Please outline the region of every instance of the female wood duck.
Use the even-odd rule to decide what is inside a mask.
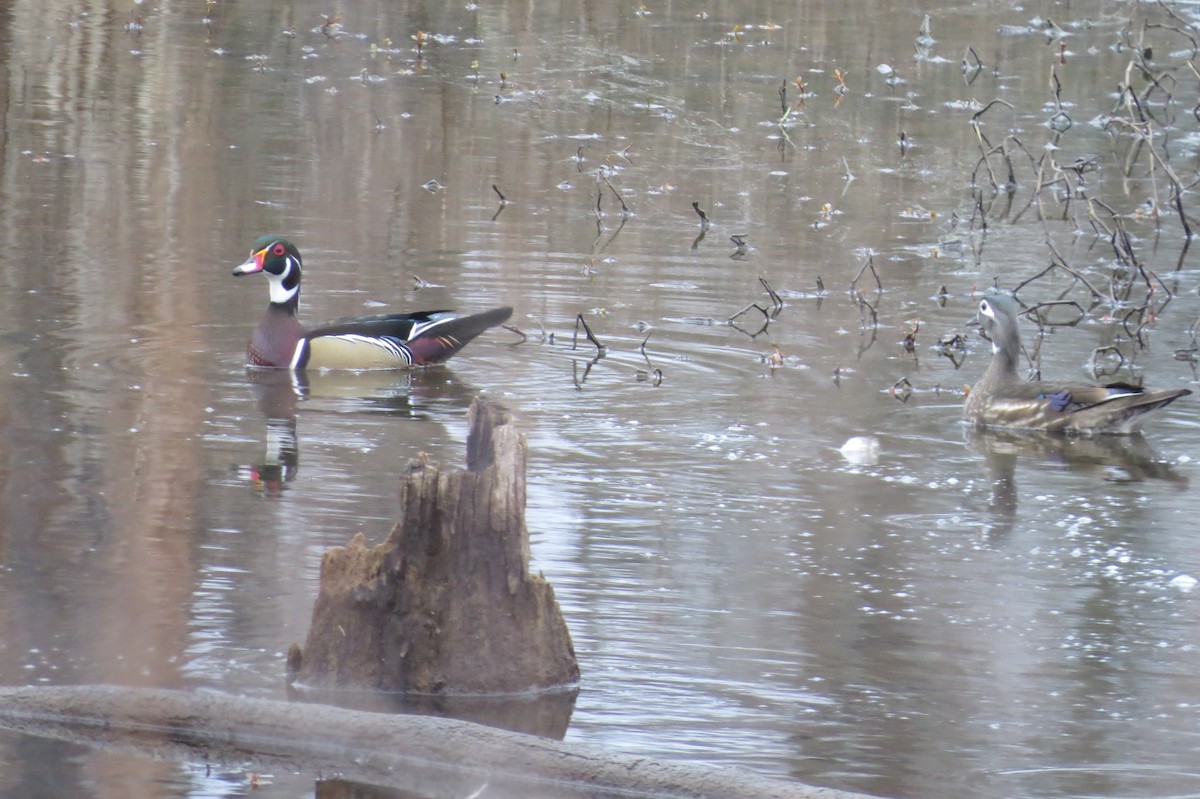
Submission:
[[[1120,383],[1105,386],[1055,384],[1021,379],[1017,368],[1021,347],[1018,325],[1019,306],[1014,298],[992,294],[979,302],[977,321],[992,344],[993,360],[981,379],[970,389],[964,405],[964,418],[976,427],[1004,427],[1076,434],[1131,434],[1154,412],[1191,391],[1187,389],[1151,390]]]
[[[507,320],[513,311],[510,307],[503,307],[467,316],[444,310],[342,318],[307,332],[296,319],[300,293],[302,264],[299,252],[289,240],[275,236],[263,236],[256,241],[249,259],[233,270],[234,277],[263,272],[269,281],[270,305],[248,343],[247,356],[250,364],[258,367],[367,370],[404,368],[444,362],[482,332]]]

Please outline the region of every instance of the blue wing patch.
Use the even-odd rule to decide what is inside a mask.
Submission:
[[[1067,390],[1063,390],[1058,392],[1047,394],[1044,393],[1039,395],[1038,399],[1043,399],[1049,401],[1049,406],[1052,411],[1060,413],[1065,411],[1071,405],[1071,393]]]

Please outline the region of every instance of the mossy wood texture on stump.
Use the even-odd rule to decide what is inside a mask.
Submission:
[[[529,573],[529,542],[524,520],[526,492],[526,443],[505,409],[478,398],[470,407],[466,470],[442,467],[423,458],[412,462],[400,480],[401,518],[384,543],[370,548],[360,533],[346,546],[329,550],[322,561],[319,593],[299,672],[299,682],[315,687],[359,688],[422,693],[509,693],[574,684],[580,678],[572,642],[550,585],[540,576]]]

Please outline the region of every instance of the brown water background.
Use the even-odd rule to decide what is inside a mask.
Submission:
[[[461,462],[467,405],[481,393],[505,402],[529,436],[529,516],[534,564],[556,587],[584,672],[568,738],[650,757],[738,766],[807,782],[892,796],[1200,796],[1200,604],[1195,481],[1200,413],[1188,397],[1131,443],[969,439],[958,420],[963,388],[984,370],[991,351],[964,327],[981,288],[1014,288],[1060,256],[1095,284],[1108,286],[1116,258],[1081,206],[1036,185],[1035,159],[1097,159],[1086,186],[1125,223],[1140,261],[1163,280],[1143,349],[1108,318],[1124,306],[1100,303],[1079,326],[1054,328],[1040,347],[1044,375],[1085,380],[1094,348],[1115,343],[1127,361],[1115,378],[1194,388],[1190,326],[1200,315],[1199,274],[1159,171],[1144,153],[1124,175],[1129,138],[1104,129],[1128,73],[1142,46],[1174,80],[1172,101],[1156,96],[1156,146],[1185,184],[1195,180],[1200,139],[1192,48],[1158,7],[1125,3],[568,2],[389,3],[327,3],[200,1],[181,3],[9,2],[0,11],[0,681],[6,684],[120,683],[282,696],[284,649],[305,636],[322,552],[360,532],[378,542],[395,521],[397,474],[416,453]],[[263,390],[242,367],[245,340],[267,301],[264,282],[229,277],[261,232],[287,233],[305,255],[305,320],[399,308],[511,306],[528,339],[493,330],[445,367],[407,375],[313,376],[303,392]],[[0,792],[11,797],[211,797],[249,794],[248,776],[5,734],[0,737]],[[981,150],[974,114],[991,145],[1015,135],[1016,193],[994,195],[983,171],[970,186]],[[1082,295],[1061,270],[1022,289],[1027,302]],[[264,797],[311,795],[310,781],[277,773],[254,792]],[[850,461],[838,449],[854,435],[878,439],[878,460]],[[609,351],[570,347],[580,313]],[[870,256],[880,278],[859,281],[878,325],[848,291]],[[960,367],[935,346],[958,332],[969,338]],[[785,296],[769,327],[752,302],[772,310],[760,276]],[[294,419],[298,461],[285,473],[277,463]],[[1171,7],[1195,26],[1195,5]],[[693,202],[713,221],[703,232]]]

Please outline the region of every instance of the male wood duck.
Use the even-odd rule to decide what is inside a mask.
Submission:
[[[1150,414],[1180,397],[1191,393],[1189,389],[1152,390],[1121,383],[1106,385],[1072,385],[1023,380],[1017,372],[1021,346],[1018,325],[1019,306],[1015,299],[1004,295],[990,295],[979,302],[977,321],[992,344],[993,359],[983,376],[969,391],[964,406],[964,418],[976,427],[1005,427],[1075,434],[1129,434],[1137,430]]]
[[[275,236],[263,236],[256,241],[249,259],[233,270],[234,277],[262,272],[269,282],[270,304],[246,347],[249,364],[260,367],[363,370],[404,368],[442,363],[482,332],[507,320],[513,311],[505,306],[465,317],[446,310],[341,318],[306,332],[296,318],[300,295],[302,263],[298,250],[289,240]]]

